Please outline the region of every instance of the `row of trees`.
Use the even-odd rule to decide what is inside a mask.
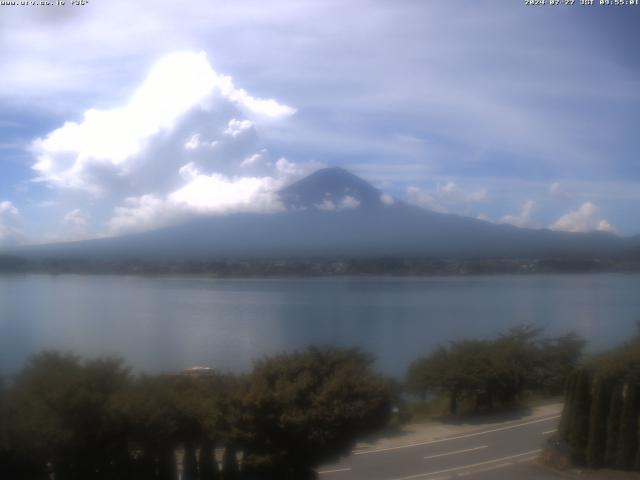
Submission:
[[[256,363],[252,373],[237,377],[217,373],[195,376],[176,375],[134,376],[119,360],[101,359],[84,361],[75,356],[47,353],[36,355],[10,383],[5,382],[0,393],[0,478],[23,479],[45,479],[54,474],[56,480],[79,479],[98,479],[175,480],[179,463],[184,480],[200,480],[249,478],[302,480],[315,477],[314,467],[349,452],[357,437],[386,424],[390,411],[390,395],[386,382],[371,370],[371,357],[355,349],[311,348],[306,351],[266,358]],[[215,458],[216,447],[225,447],[221,471]]]
[[[34,356],[16,377],[0,386],[0,478],[33,479],[96,479],[175,480],[180,467],[183,480],[245,479],[315,479],[315,467],[349,453],[358,437],[387,425],[393,404],[402,403],[402,387],[373,373],[371,356],[355,349],[311,348],[304,351],[268,357],[257,362],[250,374],[235,376],[212,371],[196,375],[134,376],[121,361],[114,359],[84,360],[74,356],[50,352]],[[406,384],[408,392],[424,397],[447,395],[451,413],[458,414],[460,402],[471,402],[477,410],[512,405],[528,390],[550,395],[561,393],[567,375],[575,368],[585,343],[574,334],[546,339],[540,330],[525,326],[514,329],[492,340],[458,340],[411,364]],[[582,420],[571,420],[570,437],[585,435],[577,426]],[[576,412],[584,411],[581,396],[575,395],[570,402]],[[579,378],[573,375],[571,385],[590,391]],[[215,456],[224,450],[221,470]],[[627,400],[619,402],[621,411],[628,411]],[[586,449],[586,439],[573,443]],[[625,386],[619,398],[639,393],[628,394]],[[584,418],[578,412],[570,418]]]
[[[436,395],[448,396],[450,414],[457,414],[461,401],[471,402],[476,410],[491,409],[497,406],[509,406],[520,400],[525,392],[537,392],[544,395],[560,395],[563,391],[565,380],[580,360],[585,342],[574,333],[554,338],[542,337],[542,330],[528,326],[519,326],[491,340],[465,340],[453,342],[446,346],[440,346],[428,356],[418,359],[410,366],[407,377],[407,385],[410,392],[424,398]]]
[[[574,464],[594,468],[605,467],[628,470],[640,470],[640,339],[636,339],[623,347],[595,358],[586,365],[572,373],[568,380],[565,398],[565,406],[558,433],[559,446],[565,446],[570,459]]]

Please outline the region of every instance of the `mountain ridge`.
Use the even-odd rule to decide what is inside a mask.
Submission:
[[[396,200],[384,202],[384,193],[359,177],[339,167],[319,170],[277,192],[286,211],[268,214],[240,213],[200,218],[179,224],[137,234],[67,243],[22,247],[7,252],[16,255],[44,258],[85,258],[118,259],[131,258],[173,260],[203,260],[227,258],[346,257],[382,256],[399,257],[461,257],[510,258],[595,257],[621,255],[640,244],[639,240],[619,237],[605,232],[573,233],[552,231],[548,229],[525,229],[509,225],[500,225],[473,218],[431,211]]]

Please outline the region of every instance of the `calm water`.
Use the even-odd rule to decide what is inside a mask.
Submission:
[[[124,276],[36,275],[0,276],[0,370],[11,371],[17,369],[30,353],[50,348],[74,351],[84,355],[117,354],[137,369],[148,371],[173,370],[195,365],[205,365],[236,371],[248,368],[253,360],[264,354],[294,349],[311,343],[361,347],[375,354],[380,371],[401,376],[409,362],[441,342],[466,337],[489,336],[518,323],[533,323],[546,327],[553,334],[574,330],[588,338],[593,349],[611,346],[635,334],[635,321],[640,320],[640,275],[598,275],[589,275],[398,278],[250,279],[227,280],[180,277],[164,278]]]

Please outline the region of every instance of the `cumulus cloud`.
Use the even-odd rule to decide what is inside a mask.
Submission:
[[[395,203],[395,199],[390,195],[386,193],[382,193],[380,197],[380,201],[385,205],[392,205]]]
[[[243,168],[253,167],[258,165],[265,160],[263,154],[267,151],[263,149],[261,152],[255,153],[248,156],[240,163],[240,167]]]
[[[407,201],[412,204],[436,211],[443,212],[457,213],[467,210],[471,205],[483,202],[487,199],[488,195],[487,190],[483,188],[476,190],[466,190],[460,187],[455,182],[449,181],[443,185],[438,184],[436,191],[432,193],[414,186],[407,187]]]
[[[116,207],[108,225],[108,234],[115,235],[139,232],[173,223],[177,220],[192,217],[196,215],[215,215],[237,213],[275,213],[284,209],[276,193],[277,189],[281,186],[281,181],[270,177],[239,177],[231,178],[218,174],[202,174],[190,164],[186,164],[181,170],[181,174],[189,180],[184,186],[163,198],[157,195],[147,195],[127,198],[122,205]]]
[[[72,228],[86,228],[88,225],[88,220],[86,216],[82,213],[80,209],[74,209],[66,214],[63,218],[65,227]]]
[[[438,192],[441,198],[446,202],[454,204],[468,204],[482,202],[487,198],[487,192],[485,188],[475,191],[470,191],[468,192],[460,188],[455,182],[450,181],[442,186],[438,185]]]
[[[360,200],[352,196],[348,195],[344,197],[343,197],[339,204],[338,203],[339,209],[354,209],[359,207],[361,203]]]
[[[291,115],[296,110],[271,100],[258,99],[235,87],[229,77],[220,75],[213,70],[203,52],[180,52],[165,56],[152,69],[148,76],[124,106],[106,110],[91,109],[86,111],[81,122],[68,122],[43,138],[36,139],[30,146],[38,161],[32,166],[41,181],[56,187],[83,190],[100,195],[114,182],[135,173],[145,161],[154,161],[147,156],[160,153],[152,148],[159,143],[174,144],[183,131],[180,126],[203,130],[191,132],[182,144],[184,149],[193,151],[216,146],[216,140],[205,138],[205,131],[209,136],[217,134],[220,113],[224,110],[260,117],[276,118]],[[234,138],[253,126],[252,120],[234,118],[227,121],[223,133]]]
[[[407,198],[408,203],[425,208],[436,211],[444,212],[444,209],[439,203],[433,195],[417,187],[413,186],[409,186],[407,189]]]
[[[141,232],[147,230],[175,221],[179,213],[168,207],[166,201],[158,196],[150,194],[137,197],[130,197],[124,200],[124,204],[115,207],[113,214],[108,223],[108,233],[116,235],[121,234]]]
[[[187,141],[184,145],[185,150],[192,150],[190,151],[197,150],[203,148],[210,149],[214,148],[218,143],[218,141],[201,141],[200,134],[193,134]]]
[[[585,202],[579,208],[568,213],[562,216],[554,223],[549,227],[553,230],[572,232],[583,232],[596,231],[615,232],[615,228],[605,219],[602,216],[599,208],[591,202]]]
[[[191,169],[190,173],[191,177],[187,184],[169,195],[168,200],[173,204],[202,213],[234,213],[240,211],[263,212],[273,212],[283,209],[275,193],[276,181],[271,177],[250,177],[228,178],[219,174],[212,174],[208,175],[200,173],[197,169]]]
[[[236,138],[244,132],[252,128],[253,126],[253,122],[246,120],[241,120],[233,119],[229,121],[227,128],[226,128],[223,134]]]
[[[308,172],[310,165],[299,165],[282,158],[271,162],[268,150],[260,145],[258,129],[291,116],[296,110],[271,99],[257,98],[234,86],[231,78],[217,73],[211,67],[205,53],[179,52],[164,56],[153,68],[128,101],[118,108],[86,110],[80,122],[68,122],[47,135],[32,142],[31,149],[36,158],[33,168],[37,175],[36,180],[62,192],[89,195],[93,204],[113,213],[107,221],[105,234],[116,234],[153,228],[196,214],[221,214],[243,212],[275,212],[282,208],[275,193],[286,182]],[[72,209],[62,220],[73,225],[76,233],[89,226],[91,216]]]
[[[14,245],[23,242],[25,239],[21,214],[17,208],[9,201],[2,201],[0,204],[0,246]]]
[[[502,217],[500,223],[504,223],[513,225],[518,227],[525,228],[531,228],[536,226],[536,223],[533,218],[533,214],[536,208],[536,203],[531,200],[527,200],[523,205],[520,211],[516,214],[508,214]]]
[[[63,218],[64,234],[60,236],[66,240],[78,240],[87,238],[89,235],[90,226],[89,217],[79,209],[76,208],[66,213]]]
[[[359,207],[361,203],[359,199],[349,195],[343,196],[343,198],[336,202],[329,196],[325,197],[321,203],[313,205],[319,210],[324,211],[338,211],[345,210],[354,209]]]

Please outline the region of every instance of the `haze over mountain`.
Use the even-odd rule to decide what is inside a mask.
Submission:
[[[434,212],[396,200],[342,168],[327,168],[318,171],[282,189],[278,194],[284,209],[281,213],[265,214],[240,213],[223,216],[204,217],[169,227],[134,235],[69,243],[22,247],[11,251],[15,254],[37,257],[121,259],[126,258],[184,260],[205,260],[225,258],[404,256],[520,258],[607,256],[621,254],[640,242],[605,232],[575,233],[518,228],[511,225],[500,225],[472,218]]]

